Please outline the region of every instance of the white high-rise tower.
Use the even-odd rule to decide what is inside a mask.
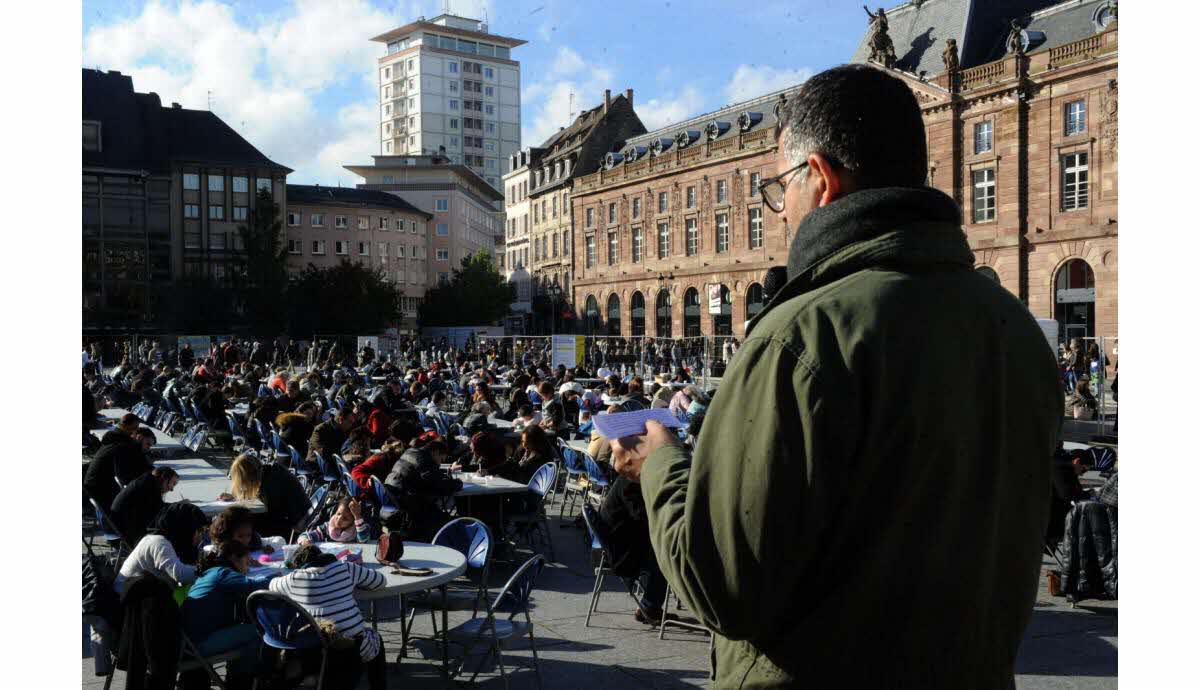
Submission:
[[[432,155],[443,153],[454,163],[466,165],[498,190],[509,157],[521,149],[520,92],[520,64],[510,56],[511,49],[527,41],[491,34],[483,21],[444,14],[429,20],[421,19],[370,39],[387,45],[387,54],[379,59],[380,121],[380,153],[385,156]]]

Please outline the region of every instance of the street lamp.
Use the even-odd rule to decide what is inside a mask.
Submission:
[[[551,325],[552,333],[557,332],[558,308],[559,302],[563,295],[562,290],[558,283],[554,282],[547,286],[546,291],[551,305],[552,313]]]

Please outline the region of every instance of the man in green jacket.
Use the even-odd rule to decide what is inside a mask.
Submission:
[[[715,687],[968,688],[1012,688],[1014,660],[1035,599],[1051,488],[1051,462],[1064,406],[1054,357],[1030,312],[1008,291],[975,271],[955,201],[925,185],[927,166],[924,126],[917,102],[905,84],[873,66],[840,66],[813,77],[782,107],[779,135],[779,176],[763,182],[763,199],[793,231],[786,284],[749,326],[747,336],[710,406],[692,458],[662,426],[650,422],[646,435],[612,441],[615,468],[642,486],[656,558],[678,596],[715,635]]]

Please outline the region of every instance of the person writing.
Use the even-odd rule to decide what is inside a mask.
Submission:
[[[755,318],[708,411],[693,456],[666,427],[648,421],[645,434],[611,441],[614,469],[641,485],[654,554],[671,587],[715,637],[715,687],[814,687],[1013,688],[1014,661],[1037,594],[1052,459],[1064,405],[1053,355],[1031,313],[1009,292],[976,272],[956,202],[925,184],[928,171],[924,124],[916,98],[905,83],[872,66],[846,64],[811,77],[780,109],[777,175],[760,184],[763,200],[792,233],[787,284]],[[946,392],[965,389],[973,391],[968,401]]]

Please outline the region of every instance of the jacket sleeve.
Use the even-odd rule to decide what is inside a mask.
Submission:
[[[785,628],[805,595],[802,584],[812,575],[805,571],[819,551],[824,525],[832,511],[827,469],[842,459],[841,445],[855,442],[854,413],[846,407],[847,392],[836,403],[820,393],[820,382],[797,348],[767,338],[748,341],[726,374],[710,408],[692,459],[683,447],[671,446],[657,450],[645,462],[640,477],[655,557],[674,590],[703,623],[726,638],[738,640],[771,639]]]

